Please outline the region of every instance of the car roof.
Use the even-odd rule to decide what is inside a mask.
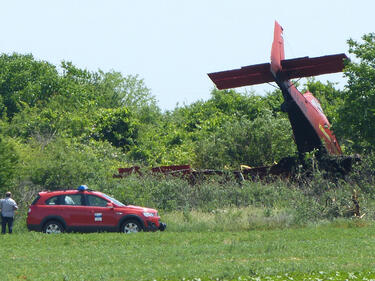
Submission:
[[[91,194],[102,195],[103,193],[97,191],[89,190],[82,191],[76,190],[57,190],[53,191],[45,191],[39,192],[39,195],[42,196],[49,196],[47,197],[53,196],[69,194]]]

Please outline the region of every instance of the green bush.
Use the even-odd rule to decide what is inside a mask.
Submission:
[[[108,179],[113,173],[119,164],[118,151],[106,143],[98,142],[94,142],[88,145],[77,143],[73,143],[63,139],[56,139],[45,145],[42,145],[36,142],[22,147],[22,151],[23,163],[19,178],[20,183],[29,181],[34,185],[40,186],[44,189],[54,190],[59,189],[67,189],[76,187],[82,184],[86,184],[95,188],[100,188],[107,183]]]
[[[5,193],[6,189],[10,189],[13,185],[17,172],[19,157],[18,153],[15,147],[15,145],[11,139],[6,139],[0,135],[0,189],[0,193]]]

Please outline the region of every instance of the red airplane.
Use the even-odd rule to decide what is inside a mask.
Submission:
[[[285,60],[284,53],[284,43],[282,35],[283,28],[275,20],[274,37],[271,53],[271,63],[267,63],[248,66],[232,70],[207,74],[219,89],[225,89],[258,84],[269,82],[276,82],[282,92],[284,99],[281,109],[287,113],[293,130],[295,140],[299,153],[311,152],[315,149],[326,151],[332,155],[341,155],[342,153],[340,146],[330,128],[331,126],[321,107],[319,102],[309,91],[304,94],[298,91],[290,79],[339,72],[343,71],[344,65],[344,61],[348,57],[344,54],[338,54],[313,58],[305,57]]]

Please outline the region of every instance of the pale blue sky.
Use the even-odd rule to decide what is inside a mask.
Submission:
[[[279,1],[221,0],[190,0],[186,1],[170,0],[151,1],[135,0],[108,0],[104,1],[92,0],[49,0],[15,1],[2,1],[0,23],[1,28],[0,51],[4,53],[32,53],[37,59],[46,60],[58,66],[62,60],[71,61],[79,67],[94,71],[101,69],[105,71],[115,70],[125,74],[138,74],[152,91],[162,109],[173,109],[176,104],[189,104],[200,99],[208,99],[213,85],[206,73],[231,69],[253,64],[268,62],[273,35],[274,20],[278,20],[284,28],[284,35],[286,58],[306,56],[311,57],[346,52],[348,48],[346,41],[350,38],[358,40],[364,33],[375,32],[375,0],[356,1],[344,0]],[[339,82],[343,85],[342,74],[323,76],[323,81],[327,80]],[[271,88],[267,86],[254,86],[253,89],[260,94]]]

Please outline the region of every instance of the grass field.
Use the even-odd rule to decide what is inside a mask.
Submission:
[[[172,231],[127,235],[116,233],[73,234],[51,235],[26,231],[18,224],[13,235],[2,236],[0,240],[2,255],[0,262],[0,280],[182,280],[327,280],[375,280],[375,224],[359,221],[339,221],[337,222],[299,228],[264,230],[211,231],[207,230],[196,232],[187,231],[183,232]]]

